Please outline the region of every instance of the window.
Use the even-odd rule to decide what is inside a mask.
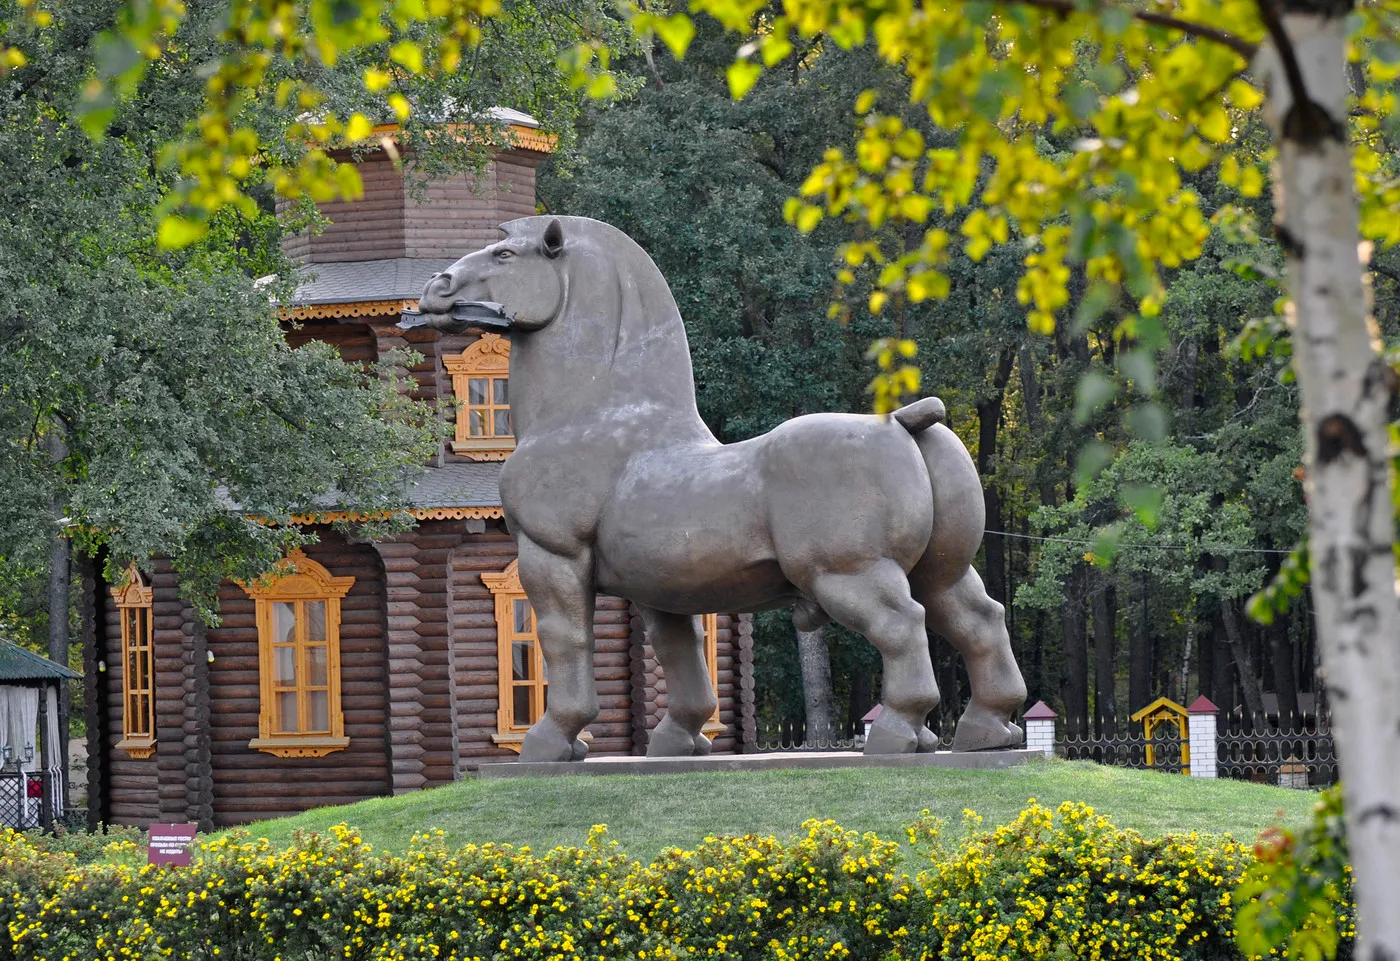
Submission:
[[[526,730],[543,714],[546,707],[548,678],[537,636],[533,609],[522,588],[518,572],[518,562],[513,561],[502,573],[482,573],[482,581],[494,596],[498,641],[499,688],[498,729],[492,740],[499,745],[518,751]]]
[[[463,406],[458,411],[453,451],[477,461],[504,460],[515,447],[509,403],[509,341],[499,335],[486,333],[459,356],[446,358],[445,365],[452,378],[454,395]]]
[[[268,577],[244,588],[255,601],[259,648],[260,700],[259,735],[249,743],[252,748],[283,757],[320,757],[348,746],[341,708],[339,638],[341,600],[354,583],[354,577],[335,577],[299,550],[292,552]]]
[[[110,591],[117,605],[121,629],[123,716],[123,737],[115,747],[134,758],[148,758],[154,753],[156,745],[154,720],[153,661],[152,588],[145,585],[134,563],[129,567],[122,585]]]
[[[702,621],[705,663],[717,700],[719,695],[718,662],[718,614],[702,614]],[[702,733],[711,737],[724,732],[725,728],[720,719],[718,703],[714,713],[702,728]]]

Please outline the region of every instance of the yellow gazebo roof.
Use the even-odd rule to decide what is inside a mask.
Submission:
[[[1188,712],[1186,708],[1167,697],[1163,696],[1131,715],[1131,720],[1138,721],[1150,715],[1155,714],[1164,709],[1168,710],[1183,717],[1187,716]]]

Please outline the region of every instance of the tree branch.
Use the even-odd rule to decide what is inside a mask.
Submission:
[[[1259,46],[1226,31],[1208,25],[1180,19],[1166,14],[1142,10],[1130,10],[1132,17],[1144,23],[1182,32],[1187,35],[1224,45],[1246,59],[1252,59]],[[1015,2],[1068,14],[1089,12],[1072,0],[998,0],[1003,3]]]
[[[1285,30],[1272,0],[1257,0],[1257,5],[1263,22],[1271,40],[1280,57],[1295,107],[1299,107],[1310,103],[1301,69],[1292,43]]]

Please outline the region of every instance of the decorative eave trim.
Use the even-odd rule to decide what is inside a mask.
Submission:
[[[502,506],[487,506],[423,508],[410,508],[405,512],[419,520],[501,519],[504,515]],[[386,519],[394,515],[391,511],[370,512],[334,510],[322,512],[291,515],[292,524],[303,525],[323,524],[339,521],[365,522]]]
[[[519,124],[508,124],[513,143],[494,145],[497,149],[507,150],[511,149],[528,150],[543,153],[553,153],[557,145],[559,136]],[[373,129],[373,133],[387,136],[396,133],[399,129],[399,124],[378,124]],[[465,124],[447,124],[446,129],[452,131],[465,130],[469,132],[474,129],[473,125]]]
[[[417,309],[418,303],[417,299],[396,299],[392,300],[377,300],[279,307],[279,319],[284,320],[328,319],[369,316],[391,316],[400,314],[404,309]]]

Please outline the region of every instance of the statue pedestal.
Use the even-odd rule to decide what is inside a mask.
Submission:
[[[477,777],[498,778],[554,776],[668,774],[716,771],[754,771],[788,769],[814,770],[869,767],[970,769],[998,769],[1019,765],[1044,756],[1040,750],[1022,749],[958,753],[945,751],[917,754],[867,756],[856,752],[792,752],[664,758],[621,756],[589,758],[581,762],[522,762],[516,761],[482,762],[475,773]]]

